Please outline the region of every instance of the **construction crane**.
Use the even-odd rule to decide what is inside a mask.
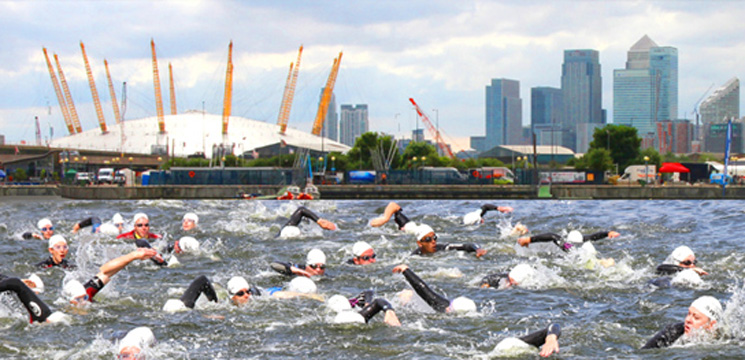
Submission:
[[[290,64],[290,68],[287,79],[280,110],[277,124],[280,125],[280,134],[284,134],[286,130],[289,118],[295,91],[303,48],[302,44],[298,50],[297,62]]]
[[[154,83],[154,87],[156,104],[156,108],[158,120],[159,130],[161,134],[165,134],[165,124],[160,82],[157,61],[155,46],[153,38],[151,40],[152,63],[153,69]]]
[[[443,140],[440,133],[439,129],[435,128],[432,124],[428,117],[418,105],[413,98],[409,98],[410,102],[414,105],[418,115],[422,121],[425,125],[427,129],[434,138],[438,146],[441,150],[443,154],[447,154],[449,157],[454,159],[455,157],[451,150]]]
[[[232,55],[233,44],[231,40],[229,45],[228,60],[226,72],[225,90],[224,97],[222,125],[222,132],[224,143],[227,139],[228,130],[229,118],[231,114],[232,106],[232,70],[233,72]]]
[[[53,85],[63,116],[65,123],[70,135],[74,135],[76,133],[71,120],[69,111],[61,90],[57,77],[48,55],[46,48],[43,48],[43,51]]]
[[[318,136],[321,132],[326,116],[328,112],[328,108],[338,72],[342,57],[342,52],[340,52],[338,58],[335,58],[333,64],[332,69],[323,92],[317,113],[311,133]]]
[[[121,117],[118,104],[117,103],[116,95],[113,84],[110,74],[107,60],[104,58],[104,62],[106,73],[108,84],[112,106],[114,113],[115,119],[116,125],[121,121]]]
[[[76,109],[63,72],[58,58],[57,54],[54,55],[55,62],[59,73],[59,77],[64,93],[68,108],[76,133],[82,132],[82,130]]]
[[[95,107],[101,130],[104,134],[108,132],[101,104],[99,98],[95,83],[90,65],[86,54],[84,45],[81,40],[80,45],[86,69],[86,71]]]
[[[170,93],[170,97],[171,115],[177,115],[177,111],[175,94],[175,90],[173,77],[172,66],[170,61],[168,65],[169,69],[169,75]]]

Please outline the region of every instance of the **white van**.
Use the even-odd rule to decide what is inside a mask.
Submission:
[[[640,179],[643,183],[646,178],[646,183],[654,183],[656,178],[656,165],[631,165],[626,168],[623,175],[617,180],[617,184],[636,184]]]
[[[97,183],[100,184],[106,183],[111,184],[114,182],[114,169],[112,168],[102,168],[98,170],[97,179]]]

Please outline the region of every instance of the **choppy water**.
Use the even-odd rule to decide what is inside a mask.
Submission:
[[[713,295],[725,304],[731,334],[745,334],[741,319],[745,308],[743,235],[745,231],[744,201],[489,201],[516,208],[511,215],[488,213],[486,223],[476,228],[460,225],[462,215],[483,205],[480,201],[400,201],[410,219],[429,224],[439,232],[441,242],[477,242],[490,251],[482,259],[452,251],[425,258],[408,256],[415,244],[411,236],[398,231],[392,222],[381,228],[370,228],[367,221],[380,214],[388,201],[310,201],[304,205],[339,225],[340,231],[327,232],[310,223],[301,225],[305,235],[299,239],[279,239],[274,236],[300,202],[216,201],[76,201],[53,198],[0,198],[0,274],[23,276],[36,271],[47,285],[40,297],[54,309],[73,314],[71,324],[29,325],[27,314],[11,296],[0,295],[0,358],[86,359],[115,357],[116,338],[135,326],[151,326],[159,342],[150,352],[151,358],[231,359],[246,358],[343,358],[456,359],[497,357],[493,347],[504,337],[519,336],[557,321],[563,328],[559,358],[745,358],[740,339],[646,351],[637,350],[665,324],[682,321],[692,300],[701,295]],[[131,251],[134,246],[103,235],[69,233],[74,223],[92,214],[108,220],[116,211],[128,218],[140,210],[149,214],[153,232],[164,234],[167,241],[181,236],[180,219],[187,210],[200,215],[201,254],[179,256],[181,266],[161,269],[146,261],[134,263],[115,276],[83,314],[74,314],[59,293],[64,276],[87,281],[104,261]],[[328,256],[327,276],[316,280],[321,295],[341,294],[350,297],[369,287],[392,301],[403,327],[386,327],[380,315],[366,325],[335,325],[330,322],[331,315],[321,303],[311,300],[260,299],[241,309],[230,305],[223,287],[232,275],[241,275],[261,288],[280,286],[289,280],[268,269],[270,260],[302,261],[312,247],[320,247]],[[535,233],[546,232],[617,230],[622,237],[594,243],[602,257],[613,257],[618,264],[611,269],[588,270],[583,255],[564,256],[547,243],[519,249],[505,230],[520,221]],[[406,263],[434,288],[452,299],[463,294],[477,302],[478,313],[459,315],[435,313],[417,305],[398,306],[396,294],[408,286],[402,276],[390,272],[399,263]],[[677,245],[687,244],[696,252],[700,266],[709,271],[702,284],[660,289],[648,285],[655,269]],[[37,270],[32,265],[48,256],[46,241],[21,239],[20,234],[33,228],[40,217],[50,217],[71,245],[69,258],[80,266],[77,271]],[[219,305],[200,299],[194,311],[166,315],[160,310],[168,298],[178,298],[192,280],[203,273],[218,285]],[[542,275],[530,286],[502,291],[477,287],[483,275],[506,271],[521,262],[533,263]],[[365,267],[344,265],[356,240],[367,240],[376,249],[379,263]],[[522,357],[534,358],[537,352]]]

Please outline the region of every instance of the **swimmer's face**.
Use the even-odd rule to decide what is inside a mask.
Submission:
[[[368,249],[359,256],[355,256],[353,259],[353,262],[358,265],[362,265],[371,264],[376,262],[376,255],[373,249]]]
[[[677,265],[687,268],[695,268],[697,263],[697,261],[695,257],[696,256],[692,254],[687,257]]]
[[[434,253],[436,250],[437,241],[437,237],[434,232],[430,232],[419,240],[417,242],[418,247],[420,248],[422,253],[425,254]]]
[[[195,228],[196,227],[196,223],[193,220],[189,219],[184,219],[182,222],[182,229],[185,231],[189,231]]]
[[[689,307],[688,313],[685,319],[684,328],[685,333],[688,334],[693,330],[700,329],[711,330],[716,322],[716,320],[712,320],[707,316],[694,307]]]
[[[114,225],[117,227],[118,231],[120,234],[124,232],[124,224],[122,223],[118,223]]]
[[[48,240],[50,238],[54,235],[54,227],[50,225],[49,225],[40,229],[42,235],[44,239]]]
[[[138,236],[142,238],[146,238],[148,234],[150,229],[150,225],[149,220],[144,218],[139,218],[135,223],[135,232]]]
[[[140,349],[134,346],[128,346],[123,348],[120,352],[118,356],[118,359],[143,359],[145,358],[140,356]]]
[[[231,301],[232,301],[234,305],[238,306],[245,305],[250,299],[251,294],[249,290],[250,289],[240,289],[236,294],[231,297]]]
[[[58,242],[58,243],[54,245],[55,246],[49,248],[49,251],[55,263],[59,263],[65,258],[68,253],[69,249],[67,244],[63,242]]]
[[[306,265],[305,271],[311,274],[312,275],[321,276],[319,275],[324,275],[325,271],[325,264],[317,263],[319,264],[310,264]]]

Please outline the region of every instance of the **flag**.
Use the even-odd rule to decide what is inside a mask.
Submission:
[[[286,148],[287,144],[285,140],[281,139],[280,142],[280,147],[284,148],[285,146]]]
[[[258,159],[259,158],[259,154],[255,149],[253,150],[252,151],[252,155],[254,159]]]

